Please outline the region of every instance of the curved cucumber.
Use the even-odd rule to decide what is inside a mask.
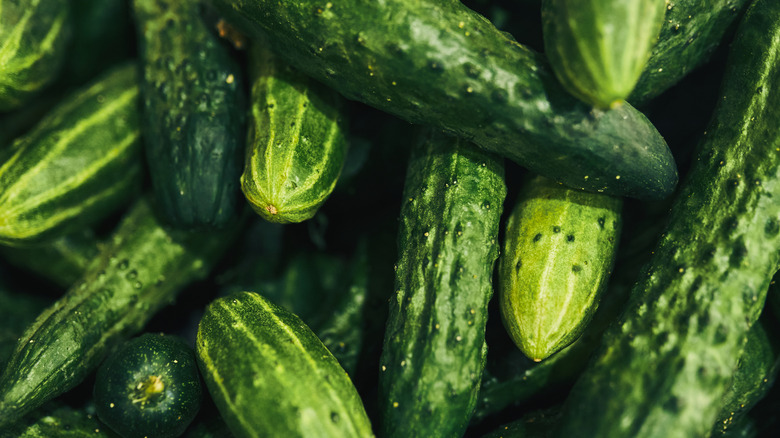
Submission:
[[[555,79],[543,57],[516,42],[493,26],[487,19],[463,6],[459,0],[406,0],[323,2],[316,0],[281,2],[274,0],[210,0],[216,7],[250,35],[266,38],[278,54],[296,68],[336,90],[349,99],[366,103],[410,122],[436,126],[466,139],[489,151],[508,158],[531,170],[578,189],[644,198],[664,198],[672,192],[677,182],[676,167],[667,146],[657,131],[643,115],[628,105],[606,112],[596,110],[570,96]]]

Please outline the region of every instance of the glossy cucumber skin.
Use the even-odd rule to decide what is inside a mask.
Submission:
[[[579,433],[585,436],[703,436],[715,423],[721,400],[738,361],[750,326],[758,319],[770,281],[780,262],[780,203],[773,196],[780,188],[780,88],[780,72],[775,61],[780,53],[780,2],[758,0],[749,8],[733,43],[718,105],[699,148],[693,166],[672,207],[666,229],[644,273],[635,286],[624,317],[605,334],[600,350],[571,393],[562,422],[561,437]]]
[[[622,199],[613,197],[570,189],[546,178],[538,176],[527,181],[507,222],[504,247],[498,266],[498,288],[504,325],[517,346],[530,358],[538,362],[561,350],[579,337],[593,316],[614,264],[620,234]]]
[[[448,136],[435,129],[430,129],[423,134],[409,161],[401,211],[398,239],[399,257],[396,267],[396,292],[391,301],[381,361],[379,396],[381,428],[385,437],[462,436],[474,409],[487,350],[484,337],[488,302],[492,294],[493,267],[498,254],[499,222],[506,194],[503,160],[463,140]]]
[[[154,189],[164,216],[174,225],[185,228],[220,227],[235,219],[240,205],[239,179],[244,141],[244,104],[241,71],[227,50],[201,19],[199,11],[200,3],[195,1],[133,0],[133,9],[139,40],[139,48],[143,64],[142,92],[143,102],[143,127],[147,162]]]
[[[405,0],[329,2],[325,4],[315,0],[293,2],[230,0],[211,0],[212,4],[249,35],[266,36],[276,52],[293,66],[351,99],[366,103],[410,122],[436,126],[463,137],[485,149],[508,158],[534,171],[575,188],[641,198],[663,198],[672,193],[677,181],[676,167],[664,141],[644,116],[629,106],[606,112],[595,110],[571,97],[558,83],[543,57],[519,44],[493,26],[488,20],[463,6],[459,0]]]
[[[261,40],[251,46],[250,58],[252,74],[252,104],[244,170],[241,176],[241,188],[254,211],[266,220],[281,223],[300,222],[312,218],[334,189],[345,160],[347,151],[346,131],[347,127],[342,98],[334,91],[318,83],[292,68],[273,54]]]
[[[67,46],[72,30],[70,2],[58,0],[2,0],[0,4],[0,111],[6,111],[19,107],[47,85],[55,78],[65,60]]]
[[[174,301],[178,292],[189,282],[204,278],[230,242],[235,231],[216,233],[192,233],[167,228],[155,215],[149,201],[144,197],[131,209],[101,252],[98,261],[85,272],[83,280],[71,287],[65,295],[42,313],[23,334],[0,380],[0,427],[73,387],[86,377],[117,344],[139,332],[156,311]]]
[[[567,90],[585,103],[601,108],[610,108],[622,104],[632,91],[643,70],[661,30],[667,0],[544,0],[542,4],[542,16],[545,52],[556,76]]]
[[[210,393],[232,433],[237,437],[283,436],[288,437],[373,437],[370,424],[359,395],[343,369],[309,328],[296,316],[253,292],[241,292],[215,300],[208,306],[199,326],[196,347],[200,369]]]
[[[135,68],[133,64],[121,64],[98,78],[89,86],[75,92],[56,107],[28,133],[16,140],[8,151],[10,155],[0,166],[0,243],[15,246],[29,245],[49,241],[96,222],[126,203],[141,190],[142,166],[140,135],[140,121],[138,115],[139,93]]]

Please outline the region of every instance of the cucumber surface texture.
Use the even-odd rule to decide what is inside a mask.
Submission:
[[[166,227],[155,215],[148,199],[142,198],[131,208],[101,252],[98,260],[86,271],[82,280],[72,286],[64,296],[43,312],[25,331],[0,379],[0,427],[11,422],[50,399],[74,387],[98,366],[107,353],[117,345],[140,331],[157,310],[173,302],[184,286],[195,280],[204,278],[231,241],[235,231],[229,230],[219,233],[191,233]]]
[[[599,194],[573,190],[538,175],[527,181],[507,222],[504,247],[498,269],[498,288],[502,319],[509,335],[525,355],[538,362],[561,350],[579,337],[595,313],[613,266],[620,234],[622,199]]]
[[[665,142],[646,118],[628,105],[606,112],[595,110],[572,97],[560,86],[542,56],[519,44],[493,26],[487,19],[463,6],[459,0],[405,0],[334,2],[323,3],[315,0],[293,2],[230,0],[211,0],[212,4],[249,35],[268,39],[273,49],[293,66],[351,99],[365,103],[411,122],[439,127],[464,138],[487,150],[508,158],[536,172],[574,188],[649,199],[663,198],[671,194],[677,182],[676,166]]]
[[[226,48],[210,30],[200,16],[200,1],[133,0],[133,8],[139,39],[139,49],[143,63],[142,93],[143,101],[143,126],[146,156],[155,194],[165,217],[174,225],[185,228],[210,228],[223,226],[235,219],[241,199],[238,185],[245,137],[244,126],[244,105],[241,69]]]
[[[704,436],[713,427],[723,396],[738,361],[750,326],[758,319],[770,281],[780,262],[780,201],[775,197],[780,187],[780,73],[777,60],[780,55],[780,2],[758,0],[750,6],[733,42],[719,101],[705,135],[698,147],[694,163],[672,207],[664,234],[632,293],[625,314],[605,335],[600,349],[571,392],[562,421],[561,436],[653,436],[676,437]]]
[[[241,176],[241,187],[252,208],[263,218],[272,222],[285,223],[301,222],[313,217],[335,187],[347,154],[346,119],[341,96],[297,71],[276,56],[259,40],[249,49],[252,75],[252,104],[244,170]]]
[[[96,222],[126,203],[140,191],[142,179],[142,159],[141,155],[138,78],[134,64],[123,64],[107,72],[84,89],[76,91],[57,106],[29,132],[14,142],[7,152],[11,155],[0,166],[0,244],[20,246],[50,241]]]
[[[85,409],[77,409],[64,405],[47,404],[36,410],[28,417],[6,429],[0,431],[0,438],[120,438],[93,415],[88,413]]]
[[[200,369],[210,393],[229,428],[236,437],[373,437],[370,424],[359,395],[349,378],[337,361],[308,327],[296,316],[253,292],[241,292],[215,300],[208,306],[199,326],[196,347]]]
[[[379,394],[381,429],[386,437],[457,437],[464,433],[475,406],[486,355],[485,330],[488,303],[492,293],[493,266],[498,256],[499,223],[506,194],[503,159],[483,151],[467,141],[446,135],[435,129],[422,132],[419,145],[412,150],[405,183],[398,238],[399,257],[396,267],[396,294],[391,300],[381,363]]]

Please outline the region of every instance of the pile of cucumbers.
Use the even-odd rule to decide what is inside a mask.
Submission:
[[[777,430],[780,392],[774,384],[780,365],[780,287],[773,278],[780,267],[780,1],[763,0],[0,0],[0,438],[13,437],[665,437],[760,437]]]

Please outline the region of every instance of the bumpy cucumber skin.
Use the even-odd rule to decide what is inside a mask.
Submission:
[[[563,420],[561,436],[653,436],[676,437],[704,436],[716,420],[721,400],[743,348],[748,329],[759,317],[770,281],[780,262],[780,204],[774,196],[780,189],[780,77],[777,60],[780,55],[780,2],[759,0],[748,9],[732,47],[719,102],[687,180],[672,207],[667,228],[647,268],[634,289],[624,316],[604,337],[602,347],[572,391]]]
[[[1,0],[0,5],[0,111],[7,111],[20,106],[51,82],[56,77],[65,58],[72,29],[70,2],[58,0]]]
[[[412,152],[405,182],[398,241],[399,259],[396,268],[396,295],[391,300],[381,363],[379,399],[383,435],[389,437],[453,437],[462,435],[473,412],[485,362],[486,346],[484,337],[488,302],[492,294],[493,267],[498,255],[499,222],[506,193],[503,160],[481,150],[464,140],[431,129],[423,133],[420,143]]]
[[[498,286],[502,319],[509,335],[525,355],[538,362],[561,350],[580,336],[596,310],[614,263],[620,232],[622,199],[570,189],[543,177],[538,176],[526,182],[519,199],[507,221],[504,249],[498,267]]]
[[[244,126],[244,105],[241,70],[227,50],[201,19],[199,12],[200,3],[195,1],[133,0],[133,7],[139,38],[139,48],[143,62],[143,79],[142,83],[144,140],[148,166],[154,189],[164,216],[174,225],[185,228],[220,227],[235,219],[241,200],[238,186],[245,135]]]
[[[0,432],[0,438],[121,438],[102,423],[93,415],[89,414],[85,409],[75,409],[68,406],[45,405],[34,412],[23,420]]]
[[[279,223],[300,222],[312,218],[334,189],[347,154],[346,121],[341,97],[334,91],[296,71],[271,53],[261,40],[252,46],[250,55],[252,74],[252,104],[244,170],[241,176],[241,188],[254,211],[266,220]]]
[[[327,2],[312,0],[285,2],[270,0],[210,0],[216,7],[250,35],[266,35],[276,52],[298,69],[338,91],[347,98],[363,102],[413,123],[437,126],[475,143],[482,148],[508,158],[536,172],[575,188],[641,198],[663,198],[671,194],[677,182],[676,167],[667,146],[656,130],[642,114],[626,105],[608,112],[596,110],[570,96],[558,83],[543,57],[519,44],[493,26],[487,19],[463,6],[459,0],[406,0]]]
[[[72,286],[64,296],[41,314],[24,333],[0,380],[0,427],[11,422],[50,399],[73,387],[86,377],[115,345],[139,332],[156,311],[173,301],[180,290],[190,282],[204,277],[232,240],[234,231],[204,234],[179,231],[165,227],[155,215],[149,201],[141,199],[128,213],[101,253],[98,261],[89,268],[80,282]]]
[[[124,64],[113,69],[94,81],[92,85],[78,91],[55,108],[28,133],[15,141],[10,150],[10,156],[0,167],[0,243],[15,246],[23,246],[52,240],[97,221],[127,202],[140,191],[142,179],[142,167],[140,122],[138,114],[139,94],[135,65]]]
[[[545,52],[556,76],[567,90],[585,103],[604,109],[620,105],[628,97],[642,73],[662,25],[667,0],[544,0],[542,4],[542,16]]]
[[[210,393],[232,433],[238,438],[274,436],[295,437],[373,437],[370,424],[359,395],[347,375],[335,359],[314,334],[297,316],[275,305],[254,292],[240,292],[214,301],[208,306],[199,326],[196,347],[200,369]]]
[[[658,39],[646,64],[645,68],[628,100],[635,105],[643,105],[675,84],[686,75],[706,62],[750,2],[746,0],[668,0],[662,27]]]

